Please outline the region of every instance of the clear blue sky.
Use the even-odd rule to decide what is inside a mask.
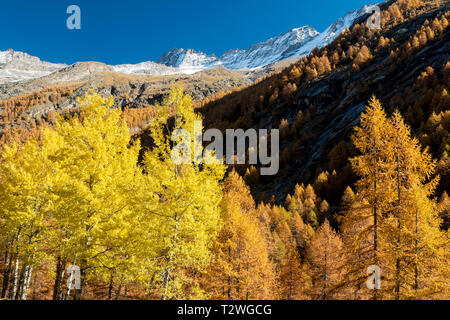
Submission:
[[[308,25],[322,31],[339,17],[366,4],[375,1],[367,0],[214,0],[106,0],[46,0],[36,1],[28,0],[2,1],[0,6],[0,50],[12,49],[26,52],[51,62],[101,61],[110,64],[133,63],[151,60],[156,60],[165,52],[173,48],[190,48],[218,55],[229,49],[246,49],[253,44],[288,31],[293,28]],[[81,9],[81,30],[67,30],[66,23],[68,16],[65,11],[70,4],[77,4]]]

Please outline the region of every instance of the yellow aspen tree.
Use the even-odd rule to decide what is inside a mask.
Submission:
[[[1,245],[5,251],[6,263],[3,278],[1,297],[18,300],[26,300],[34,267],[45,255],[43,241],[49,234],[46,226],[53,199],[51,192],[52,182],[52,167],[48,161],[46,152],[42,148],[34,137],[22,144],[5,145],[1,151],[0,182],[0,229],[2,233]]]
[[[119,244],[127,235],[127,231],[135,224],[128,220],[131,214],[125,191],[133,185],[132,180],[138,171],[137,164],[140,146],[138,142],[130,146],[131,135],[125,122],[121,120],[121,109],[112,109],[113,99],[104,98],[92,91],[77,101],[81,107],[81,114],[65,120],[60,118],[55,125],[55,130],[48,129],[43,132],[43,146],[53,150],[49,156],[57,180],[54,185],[53,192],[57,197],[53,210],[51,223],[53,227],[52,244],[58,259],[80,267],[82,288],[75,291],[75,298],[80,299],[87,280],[97,272],[102,273],[105,263],[110,263],[114,256],[113,252],[120,251]],[[55,283],[56,291],[61,290],[60,283]]]
[[[137,193],[135,205],[139,210],[156,224],[157,230],[150,233],[147,237],[154,240],[149,249],[156,252],[157,259],[151,264],[157,275],[156,288],[163,299],[201,298],[204,294],[199,286],[194,287],[190,286],[189,291],[185,290],[187,285],[192,283],[187,275],[186,270],[194,268],[199,272],[208,265],[212,257],[210,246],[221,226],[220,215],[221,191],[219,182],[223,177],[225,170],[225,166],[221,164],[198,163],[190,159],[185,163],[178,163],[172,159],[173,144],[169,133],[182,129],[187,130],[190,134],[190,141],[182,141],[191,150],[191,154],[195,154],[194,149],[194,121],[202,120],[199,114],[195,114],[191,97],[184,94],[183,90],[173,88],[168,96],[160,107],[161,113],[156,116],[151,126],[151,137],[155,146],[144,155],[144,166],[145,174],[141,188]],[[174,125],[170,128],[170,120],[174,119]],[[149,252],[150,257],[154,254]]]

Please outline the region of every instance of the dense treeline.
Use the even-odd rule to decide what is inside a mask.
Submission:
[[[53,107],[59,103],[63,97],[68,97],[73,94],[74,88],[70,87],[65,87],[47,88],[31,94],[17,96],[6,100],[0,100],[0,123],[2,130],[0,140],[2,144],[13,139],[26,139],[38,132],[40,128],[52,123],[56,117],[56,113]],[[32,114],[31,109],[37,105],[44,105],[49,106],[48,111],[42,116],[37,116]]]
[[[448,27],[449,11],[443,11],[432,21],[425,20],[423,24],[416,34],[407,41],[398,43],[394,38],[387,38],[383,35],[391,34],[390,30],[402,23],[406,18],[411,19],[431,9],[428,6],[437,1],[419,1],[399,0],[394,2],[387,9],[382,11],[382,23],[381,30],[371,29],[365,23],[357,24],[341,33],[330,45],[320,50],[316,47],[309,56],[278,74],[257,82],[247,88],[217,96],[216,100],[211,99],[199,104],[206,119],[215,127],[224,128],[237,127],[252,127],[255,113],[263,111],[273,105],[291,102],[293,95],[309,82],[328,74],[334,70],[357,73],[371,64],[374,60],[374,54],[378,54],[382,57],[391,57],[384,62],[389,67],[399,67],[401,63],[393,64],[393,60],[399,62],[407,57],[412,58],[414,53],[432,42],[442,38]],[[420,37],[421,41],[414,41]]]
[[[328,176],[324,173],[314,185],[298,185],[283,206],[255,203],[244,180],[234,170],[226,174],[224,165],[175,164],[170,155],[173,148],[168,130],[186,129],[193,132],[193,121],[201,119],[193,110],[191,99],[175,88],[160,108],[150,127],[153,146],[139,163],[140,143],[132,141],[130,132],[120,109],[111,108],[113,101],[92,93],[79,100],[81,113],[68,118],[58,117],[53,128],[44,129],[39,137],[5,145],[2,149],[0,171],[1,297],[11,299],[121,299],[125,298],[146,299],[401,299],[432,299],[449,297],[448,269],[449,247],[448,231],[442,231],[440,213],[443,207],[432,196],[440,178],[434,176],[436,163],[427,151],[423,151],[398,112],[388,119],[375,97],[370,101],[354,134],[353,142],[360,155],[349,159],[359,179],[353,190],[348,186],[341,202],[339,217],[340,226],[335,230],[329,223],[330,207],[318,194],[327,188]],[[381,290],[372,291],[365,287],[369,265],[378,265],[383,273]],[[72,265],[80,266],[81,290],[69,290],[67,269]]]
[[[62,87],[48,88],[31,94],[23,95],[4,100],[0,100],[0,107],[1,111],[0,116],[0,144],[9,143],[13,141],[25,141],[31,137],[39,135],[41,131],[47,127],[51,127],[56,122],[57,112],[67,117],[80,111],[76,108],[72,108],[63,111],[59,110],[59,104],[61,104],[64,98],[70,98],[74,93],[75,87],[67,86],[69,87]],[[121,116],[127,123],[133,133],[148,127],[149,122],[157,113],[154,106],[145,106],[138,108],[131,108],[128,104],[122,107],[123,112]],[[47,106],[40,114],[33,114],[33,107],[38,106]],[[122,97],[128,99],[128,96]]]

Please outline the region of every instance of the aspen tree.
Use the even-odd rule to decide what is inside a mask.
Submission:
[[[57,180],[52,191],[57,197],[52,215],[51,223],[55,231],[52,235],[52,244],[59,260],[80,266],[83,287],[75,292],[75,298],[80,299],[87,279],[93,275],[95,271],[99,272],[116,258],[114,253],[124,249],[119,245],[134,222],[128,220],[131,214],[130,207],[127,202],[126,189],[133,185],[132,180],[138,172],[137,163],[140,146],[138,142],[130,146],[131,135],[125,121],[120,121],[121,109],[112,109],[113,98],[106,99],[91,91],[85,97],[78,99],[81,109],[80,117],[74,116],[66,120],[60,118],[55,125],[55,130],[48,129],[43,132],[43,145],[53,150],[49,156]],[[60,283],[55,283],[55,288],[60,291]]]
[[[53,198],[50,192],[52,181],[52,168],[47,159],[47,155],[36,139],[32,138],[21,145],[15,143],[10,146],[4,146],[1,154],[0,179],[0,201],[1,205],[0,212],[0,228],[2,232],[2,244],[5,248],[7,262],[3,277],[2,298],[8,297],[11,299],[22,300],[26,299],[33,271],[37,261],[44,256],[42,241],[47,235],[46,222],[51,207]]]
[[[221,194],[219,182],[223,177],[225,170],[224,165],[214,164],[198,164],[192,160],[187,163],[177,164],[172,158],[173,145],[169,133],[181,129],[187,130],[190,134],[191,141],[185,141],[186,145],[194,152],[194,122],[202,119],[194,111],[191,97],[184,94],[182,89],[173,88],[170,94],[163,102],[160,113],[155,119],[151,126],[151,135],[154,145],[153,149],[146,152],[144,156],[144,169],[146,173],[141,191],[136,194],[136,207],[157,224],[157,230],[147,237],[155,239],[150,248],[155,251],[158,258],[153,266],[159,275],[159,288],[162,299],[186,298],[184,287],[190,281],[184,271],[191,268],[198,268],[199,272],[209,263],[212,257],[210,250],[210,245],[220,228],[220,210]],[[196,288],[191,295],[202,294],[200,288]],[[171,117],[173,117],[174,125],[170,126]]]

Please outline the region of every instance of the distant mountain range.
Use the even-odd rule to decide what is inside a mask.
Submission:
[[[306,56],[316,47],[322,48],[331,42],[343,31],[348,27],[351,27],[355,20],[364,15],[372,12],[374,6],[369,5],[349,13],[335,22],[321,34],[312,27],[306,26],[293,29],[286,33],[254,45],[247,50],[229,50],[220,57],[189,49],[173,49],[164,54],[155,62],[148,61],[137,64],[127,64],[104,67],[110,71],[128,74],[136,74],[161,76],[179,74],[191,74],[221,66],[231,70],[258,69],[286,59]],[[43,61],[26,53],[9,50],[0,52],[0,83],[14,82],[39,78],[69,67],[64,64],[56,64]]]

